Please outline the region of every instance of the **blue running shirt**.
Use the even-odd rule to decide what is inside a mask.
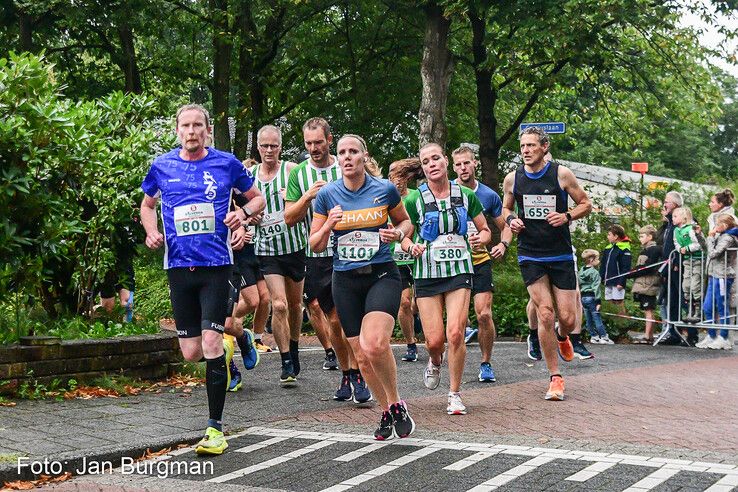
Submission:
[[[477,180],[477,186],[473,191],[481,203],[483,208],[483,213],[493,218],[499,217],[502,213],[502,202],[500,196],[496,192],[486,185]],[[472,251],[473,263],[475,266],[492,259],[488,251],[487,246],[481,249]],[[468,223],[468,234],[472,234],[477,232],[476,227],[471,219]],[[461,186],[464,185],[457,180],[453,180]]]
[[[347,271],[373,264],[393,262],[391,244],[380,242],[378,229],[387,227],[389,212],[402,203],[397,187],[388,180],[376,178],[367,174],[364,185],[356,192],[346,189],[342,178],[330,183],[320,189],[314,202],[314,215],[327,218],[330,210],[339,204],[343,211],[343,220],[336,225],[333,231],[333,263],[335,271]]]
[[[240,195],[253,187],[254,178],[232,154],[209,148],[207,156],[197,161],[186,161],[179,156],[180,147],[154,159],[141,187],[145,194],[152,197],[160,197],[165,241],[164,269],[183,267],[212,267],[233,264],[233,254],[230,244],[231,232],[223,222],[229,210],[233,190]]]

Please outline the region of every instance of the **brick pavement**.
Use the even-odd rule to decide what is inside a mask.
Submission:
[[[498,436],[526,436],[539,439],[543,443],[551,439],[584,439],[616,444],[622,443],[738,454],[738,433],[735,422],[735,410],[738,406],[738,358],[721,358],[566,377],[567,399],[563,402],[549,402],[542,399],[546,389],[546,381],[530,381],[461,391],[470,414],[451,418],[445,414],[445,393],[441,387],[430,396],[414,398],[408,402],[419,429],[447,432],[475,433]],[[379,418],[379,408],[359,410],[345,408],[327,412],[316,412],[294,416],[296,422],[316,423],[329,421],[337,423],[374,426]]]

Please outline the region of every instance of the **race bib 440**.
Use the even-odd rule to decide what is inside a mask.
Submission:
[[[195,203],[192,204],[174,207],[174,220],[177,236],[183,236],[201,234],[215,234],[215,217],[214,208],[212,203]]]

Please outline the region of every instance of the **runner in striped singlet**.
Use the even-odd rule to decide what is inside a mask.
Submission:
[[[472,190],[449,181],[448,174],[448,161],[439,144],[429,143],[421,148],[419,156],[427,183],[419,186],[407,199],[407,211],[416,229],[415,242],[409,238],[404,238],[402,245],[404,251],[410,251],[415,258],[413,275],[415,280],[416,298],[430,359],[424,374],[424,385],[429,389],[436,389],[440,382],[440,368],[445,347],[445,340],[448,339],[450,388],[448,395],[447,414],[466,414],[466,409],[459,394],[466,353],[464,334],[469,307],[473,272],[471,250],[490,243],[491,233],[484,217],[481,203]],[[467,235],[467,220],[473,220],[478,233]],[[445,331],[443,319],[444,307],[447,315]]]
[[[306,279],[304,287],[304,299],[312,319],[325,315],[329,322],[331,341],[343,373],[339,387],[334,396],[335,400],[344,401],[353,398],[356,403],[363,403],[370,399],[371,395],[361,374],[357,362],[345,336],[335,308],[332,293],[332,279],[333,267],[332,250],[330,246],[319,253],[313,251],[308,244],[306,251]],[[322,118],[310,118],[303,126],[303,135],[306,148],[310,154],[310,158],[301,163],[290,172],[285,200],[285,222],[290,226],[304,220],[308,230],[312,224],[314,200],[319,190],[328,183],[338,180],[341,176],[341,171],[336,157],[330,154],[330,148],[333,138],[327,121]]]
[[[257,143],[262,162],[252,169],[257,187],[263,194],[267,203],[264,211],[259,218],[256,228],[255,251],[271,297],[272,307],[272,331],[282,359],[280,382],[283,386],[294,386],[299,371],[298,344],[302,322],[302,311],[301,306],[305,268],[305,257],[306,233],[304,223],[300,222],[291,227],[286,224],[284,218],[284,195],[290,170],[296,167],[294,163],[279,160],[281,149],[281,132],[276,126],[268,125],[261,128],[257,134]]]

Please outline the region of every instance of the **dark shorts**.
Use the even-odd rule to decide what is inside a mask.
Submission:
[[[640,309],[645,310],[654,310],[658,305],[657,301],[656,296],[652,296],[643,294],[634,293],[633,296],[634,301],[640,302]]]
[[[489,260],[474,266],[474,272],[472,286],[472,296],[482,293],[490,292],[494,292],[493,276],[492,269],[492,261]]]
[[[231,265],[219,266],[221,267],[171,268],[167,270],[170,288],[170,296],[178,335],[181,339],[201,336],[203,330],[213,330],[223,334],[225,320],[228,313],[227,309],[228,305],[231,273]]]
[[[264,275],[274,274],[290,278],[296,282],[300,282],[305,278],[306,270],[306,258],[304,250],[282,255],[257,255],[260,266],[261,272]]]
[[[239,290],[252,286],[256,285],[259,280],[263,280],[264,277],[260,268],[258,265],[250,265],[244,268],[241,268],[240,276],[242,280]]]
[[[412,265],[397,265],[400,276],[401,284],[403,289],[411,288],[414,284],[414,280],[412,274]]]
[[[338,315],[345,334],[347,338],[359,336],[363,319],[366,314],[372,312],[384,312],[396,319],[399,309],[402,288],[398,269],[394,261],[380,264],[373,264],[357,270],[341,271],[334,271],[332,276],[334,287],[334,300]]]
[[[135,291],[135,279],[133,263],[133,256],[127,256],[125,257],[120,257],[113,268],[108,272],[102,282],[98,287],[101,298],[113,298],[122,289],[126,289],[130,291]]]
[[[304,287],[304,301],[307,304],[317,299],[318,302],[323,312],[328,313],[332,311],[335,306],[332,294],[333,257],[319,257],[315,258],[309,257],[306,260],[306,271]]]
[[[547,275],[551,284],[561,290],[576,290],[577,286],[577,277],[573,261],[540,262],[524,261],[519,264],[523,279],[526,287],[531,285],[540,278]]]
[[[451,277],[432,279],[415,279],[415,298],[430,297],[460,289],[472,289],[473,274],[461,274]]]

